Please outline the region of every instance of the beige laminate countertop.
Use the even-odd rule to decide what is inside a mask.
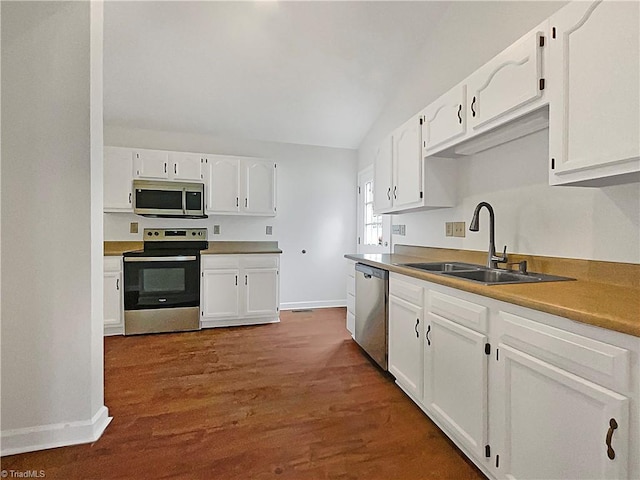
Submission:
[[[346,254],[346,258],[394,272],[406,275],[537,310],[564,317],[583,323],[640,337],[640,288],[633,286],[623,286],[580,279],[574,281],[548,282],[529,284],[483,285],[438,274],[430,273],[401,266],[401,264],[416,262],[442,261],[441,256],[413,256],[402,254]],[[449,261],[458,261],[455,257]]]
[[[200,252],[204,255],[229,254],[281,254],[282,250],[278,248],[278,242],[262,241],[209,241],[207,249]],[[104,244],[104,256],[119,256],[124,253],[143,249],[143,242],[117,241],[106,241]]]

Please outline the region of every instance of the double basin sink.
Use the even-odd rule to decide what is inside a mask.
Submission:
[[[433,262],[429,263],[406,263],[400,265],[406,267],[466,280],[487,285],[508,284],[531,283],[574,280],[571,278],[531,272],[519,272],[507,270],[490,268],[480,265],[457,262]]]

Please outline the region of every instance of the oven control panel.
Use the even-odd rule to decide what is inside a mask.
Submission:
[[[165,242],[170,241],[207,241],[207,228],[180,228],[178,229],[144,229],[143,234],[143,238],[145,242],[156,241],[161,241]]]

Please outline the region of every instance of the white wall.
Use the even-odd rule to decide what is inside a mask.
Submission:
[[[575,187],[549,187],[548,182],[548,129],[529,136],[472,156],[456,160],[460,168],[458,202],[455,208],[393,216],[393,224],[406,224],[406,236],[393,235],[392,242],[397,243],[486,251],[488,244],[488,216],[483,211],[478,234],[467,230],[465,239],[446,237],[444,223],[448,221],[465,221],[467,228],[477,202],[488,201],[495,208],[497,249],[507,244],[508,251],[528,254],[639,263],[640,256],[640,186],[634,184],[595,189]],[[374,150],[384,136],[560,8],[567,2],[472,2],[459,2],[451,5],[448,14],[431,36],[437,40],[427,44],[419,55],[414,71],[407,73],[398,89],[398,93],[384,110],[364,140],[358,152],[360,169],[372,163]]]
[[[102,4],[82,2],[2,2],[2,110],[2,144],[3,156],[1,184],[2,317],[1,334],[2,376],[1,426],[2,455],[96,440],[110,420],[103,402],[102,341],[102,266],[92,261],[101,250],[101,232],[92,215],[91,181],[102,182],[100,152],[91,152],[92,128],[101,129],[101,110],[97,115],[89,108],[100,100],[100,93],[90,89],[90,63],[101,62],[101,48],[93,51],[97,58],[90,58],[90,34],[102,35]]]
[[[142,229],[152,227],[200,226],[209,228],[209,240],[243,240],[278,241],[283,253],[281,257],[281,308],[345,305],[345,253],[355,251],[356,178],[357,158],[356,152],[352,150],[218,138],[204,135],[163,132],[108,126],[105,130],[105,145],[264,157],[277,162],[277,217],[248,217],[214,216],[201,220],[153,219],[130,214],[114,213],[104,214],[105,240],[142,240]],[[129,222],[139,222],[139,234],[129,234]],[[221,225],[221,235],[213,235],[213,225]],[[273,227],[273,235],[266,235],[265,228],[268,224]]]

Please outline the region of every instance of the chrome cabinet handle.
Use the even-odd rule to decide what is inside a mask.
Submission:
[[[391,200],[391,187],[389,187],[388,190],[387,194],[388,198],[388,200]]]
[[[462,108],[462,104],[459,104],[459,108],[458,109],[457,114],[459,121],[460,124],[462,124],[462,119],[461,114]]]
[[[474,108],[474,106],[476,102],[476,97],[474,96],[472,100],[471,106],[472,116],[474,117],[476,116],[476,112]]]
[[[608,458],[612,460],[615,459],[615,452],[611,445],[611,443],[614,431],[618,428],[618,424],[614,418],[611,418],[609,422],[609,428],[606,437],[605,443],[607,447],[607,452]]]
[[[167,164],[165,161],[164,166],[164,173],[167,173]]]
[[[429,334],[432,326],[428,325],[426,333],[426,339],[429,346],[431,345],[431,340],[430,342]]]
[[[393,191],[393,195],[394,199],[397,199],[397,186],[394,186]]]
[[[116,278],[116,290],[118,290],[119,292],[120,288],[120,284],[119,286],[120,281],[119,277],[117,280]]]
[[[418,329],[419,321],[420,321],[418,317],[416,320],[416,324],[414,328],[415,328],[416,337],[419,338],[419,334]]]
[[[132,193],[129,193],[129,204],[133,203],[132,202]]]
[[[174,164],[174,174],[177,175],[177,164]]]

